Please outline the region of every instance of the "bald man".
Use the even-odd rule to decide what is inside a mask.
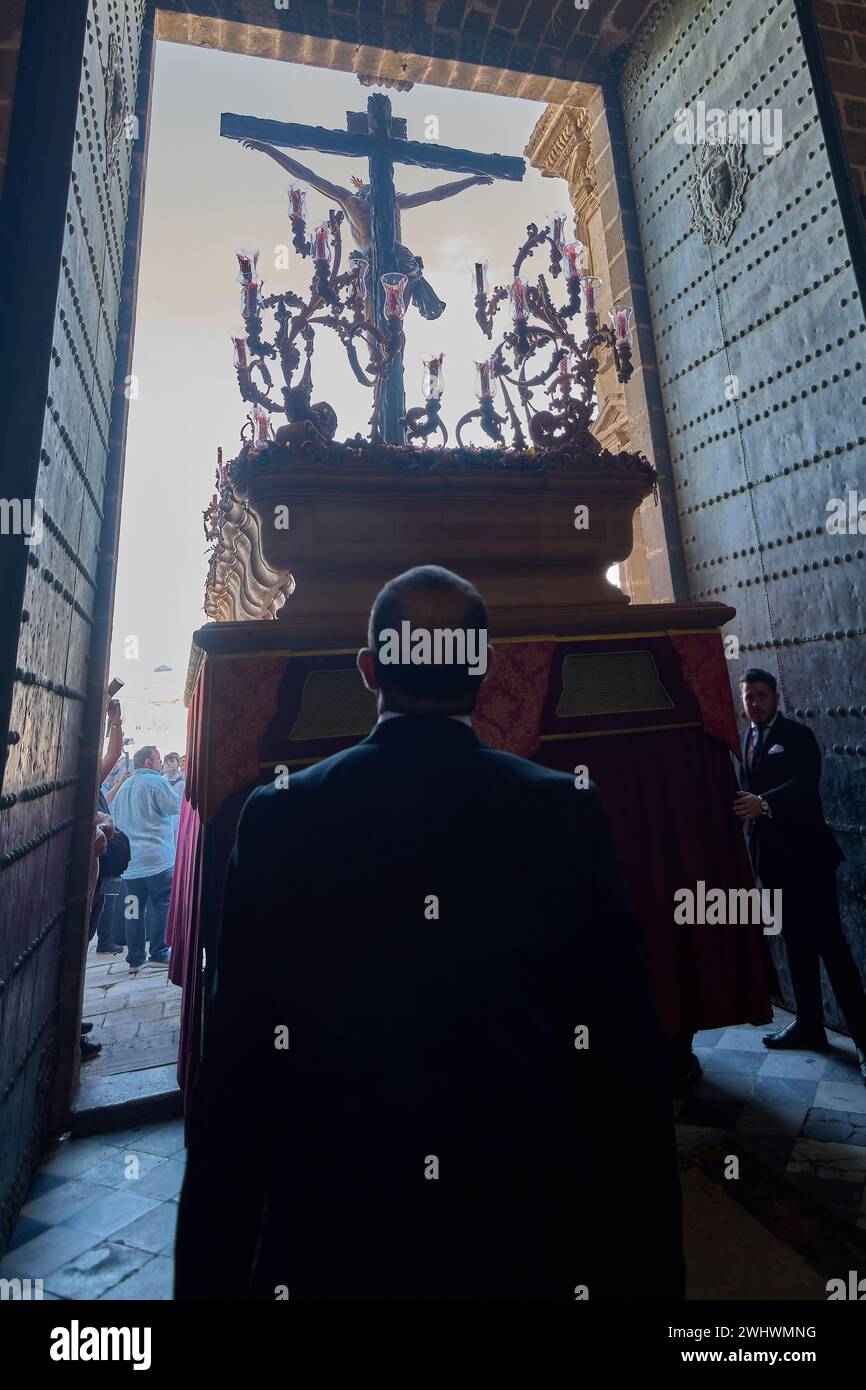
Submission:
[[[629,909],[597,790],[576,788],[572,777],[486,747],[472,729],[472,710],[492,657],[485,604],[473,586],[446,570],[427,565],[391,580],[374,603],[357,667],[378,702],[377,726],[359,745],[252,793],[243,811],[226,881],[215,987],[191,1111],[189,1153],[177,1227],[176,1296],[183,1299],[298,1300],[542,1300],[679,1298],[683,1287],[678,1190],[668,1078]],[[640,1137],[640,1155],[623,1139],[623,1124]]]

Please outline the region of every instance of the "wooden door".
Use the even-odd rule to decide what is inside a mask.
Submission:
[[[3,271],[0,281],[0,326],[6,363],[0,384],[0,413],[5,444],[0,466],[0,710],[4,763],[0,793],[0,1250],[6,1240],[48,1129],[62,1127],[74,1084],[87,926],[87,892],[110,627],[130,352],[153,28],[143,0],[26,0],[0,217]]]

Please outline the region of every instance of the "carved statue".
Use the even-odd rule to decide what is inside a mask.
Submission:
[[[296,179],[304,181],[342,209],[347,219],[355,246],[364,256],[369,256],[372,236],[370,185],[353,177],[354,192],[329,181],[271,145],[252,139],[242,139],[244,148],[264,152]],[[397,237],[397,270],[408,277],[407,296],[425,318],[437,319],[446,307],[420,272],[424,263],[400,242],[401,230],[400,212],[452,197],[473,186],[494,183],[490,175],[474,175],[413,194],[396,193],[395,210]]]

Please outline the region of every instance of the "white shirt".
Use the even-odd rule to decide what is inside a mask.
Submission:
[[[180,801],[165,778],[151,768],[140,768],[120,787],[110,807],[111,814],[116,826],[128,836],[131,849],[131,861],[121,877],[128,879],[148,877],[172,868],[175,858],[174,818],[180,814]]]

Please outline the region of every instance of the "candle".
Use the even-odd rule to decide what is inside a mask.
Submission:
[[[239,264],[240,272],[238,277],[238,282],[242,284],[248,283],[253,277],[256,271],[258,255],[258,250],[247,250],[243,249],[236,252],[237,259]]]
[[[479,400],[483,400],[492,398],[491,371],[491,364],[489,360],[475,363],[476,375],[476,395]]]
[[[422,388],[425,398],[439,400],[443,393],[444,384],[442,366],[444,354],[441,354],[427,358],[422,358],[423,370]]]
[[[630,347],[632,340],[632,322],[633,312],[631,307],[621,307],[616,304],[610,312],[610,318],[614,329],[616,345],[620,348]]]
[[[525,322],[528,316],[527,283],[524,279],[517,277],[513,281],[509,289],[509,297],[511,304],[513,318],[515,323]]]
[[[289,198],[289,216],[294,220],[305,220],[307,215],[306,204],[306,190],[300,185],[290,184],[288,188]]]
[[[562,253],[565,241],[565,227],[567,218],[567,214],[560,212],[553,212],[548,219],[548,229],[551,240],[558,250]]]
[[[256,403],[252,409],[253,426],[254,426],[253,444],[256,451],[263,449],[271,442],[271,435],[269,413]]]
[[[408,281],[406,276],[396,272],[389,272],[381,276],[381,283],[385,291],[386,298],[385,309],[385,318],[403,318],[405,313],[405,306],[403,298],[403,292]]]
[[[314,234],[313,256],[314,260],[330,263],[330,255],[329,228],[328,223],[320,223],[316,228]]]
[[[487,278],[488,262],[474,262],[473,268],[474,286],[476,295],[486,294],[488,287]]]
[[[598,315],[598,292],[603,282],[599,277],[592,275],[584,277],[582,281],[585,299],[585,311],[587,315]]]
[[[244,318],[248,319],[255,316],[258,312],[259,304],[259,291],[260,287],[259,283],[254,280],[250,280],[244,284],[242,291],[242,310]]]
[[[586,248],[580,241],[573,241],[563,246],[563,254],[566,264],[566,280],[571,281],[580,277],[583,267]]]
[[[231,336],[234,347],[234,365],[238,370],[243,372],[248,369],[247,350],[244,332],[239,332]]]
[[[369,263],[367,259],[362,257],[356,257],[351,260],[350,265],[354,283],[354,291],[358,298],[363,299],[366,297],[366,282],[369,269]]]

